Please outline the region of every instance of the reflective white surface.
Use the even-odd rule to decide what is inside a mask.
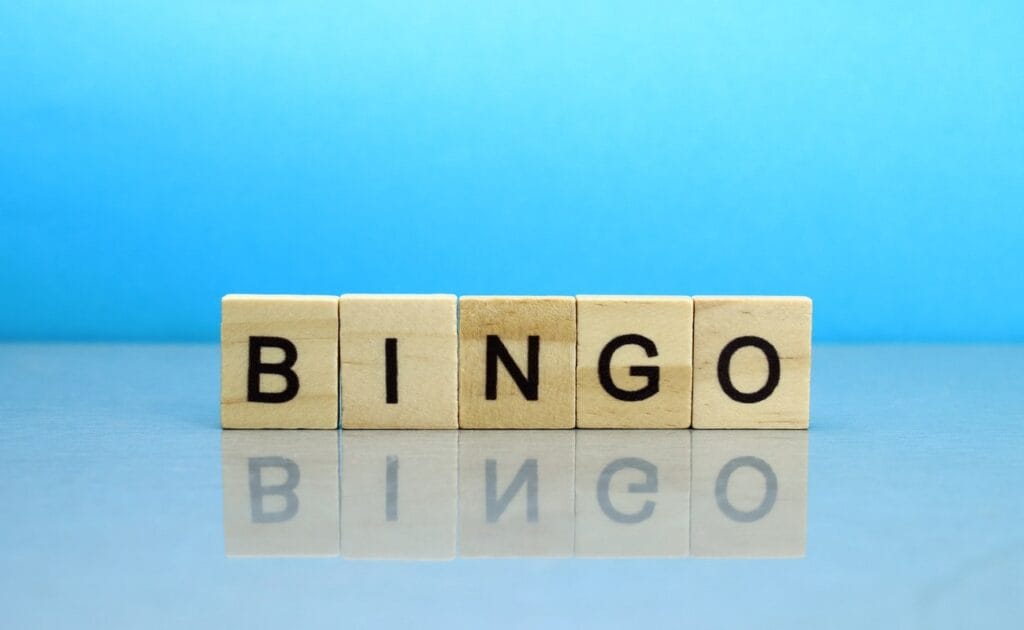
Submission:
[[[218,349],[214,346],[38,346],[0,345],[0,450],[5,468],[0,525],[0,627],[163,626],[344,627],[369,625],[524,626],[528,625],[746,627],[1010,627],[1024,615],[1024,490],[1024,347],[815,347],[811,431],[786,433],[714,432],[435,432],[430,434],[373,432],[222,432],[218,426]]]

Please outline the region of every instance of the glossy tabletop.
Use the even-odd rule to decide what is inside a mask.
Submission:
[[[0,627],[355,627],[403,625],[456,627],[563,625],[583,627],[1010,627],[1024,617],[1024,347],[926,346],[815,346],[810,431],[411,431],[220,431],[218,420],[218,347],[211,345],[5,345],[0,347],[0,450],[4,468],[0,530]]]

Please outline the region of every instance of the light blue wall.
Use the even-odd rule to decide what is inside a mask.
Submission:
[[[1024,341],[1024,2],[729,2],[428,2],[370,3],[279,1],[3,2],[0,9],[0,339],[216,339],[220,295],[227,292],[694,293],[808,294],[815,299],[817,340]]]

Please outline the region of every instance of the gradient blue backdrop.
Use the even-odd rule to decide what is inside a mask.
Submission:
[[[216,339],[220,296],[225,292],[692,293],[808,294],[815,299],[817,340],[1024,341],[1024,2],[926,2],[385,2],[355,3],[284,1],[3,2],[0,9],[0,339]]]

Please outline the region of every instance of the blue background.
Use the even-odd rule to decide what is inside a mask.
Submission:
[[[1024,4],[1017,2],[698,2],[458,3],[168,2],[4,2],[0,4],[0,331],[2,339],[214,340],[221,296],[228,292],[338,293],[342,292],[804,294],[815,298],[815,337],[821,341],[1024,341]]]

